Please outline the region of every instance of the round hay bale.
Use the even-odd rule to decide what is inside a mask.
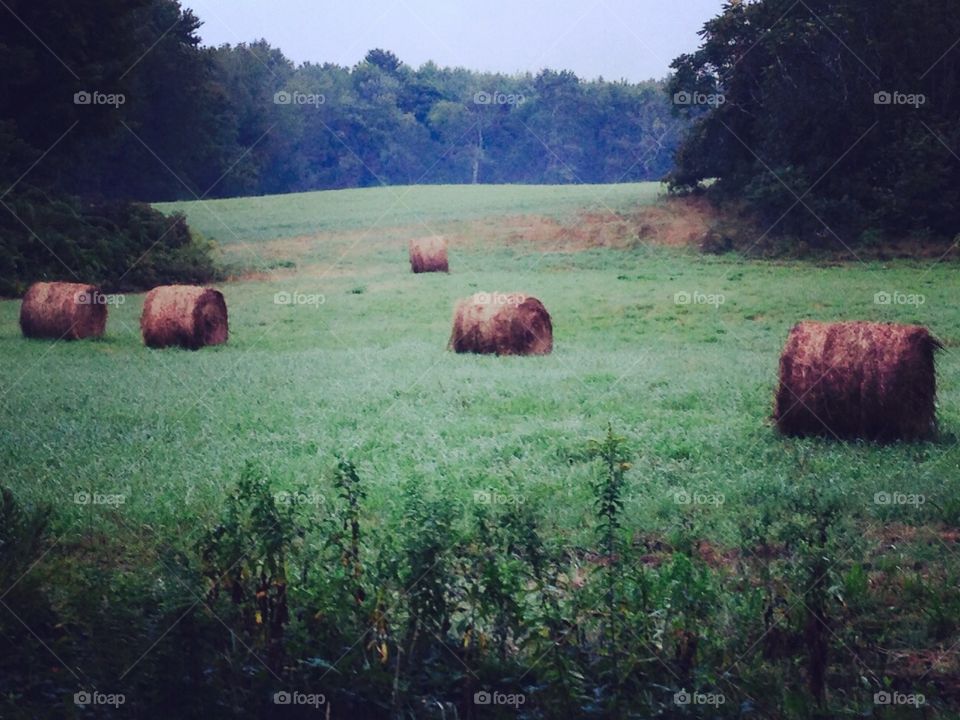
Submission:
[[[146,296],[140,322],[144,344],[152,348],[178,346],[193,350],[206,346],[226,343],[228,338],[228,318],[226,304],[222,293],[214,289],[196,286],[172,285],[153,288]]]
[[[449,345],[455,352],[504,355],[543,355],[551,353],[553,345],[551,317],[539,299],[520,293],[477,293],[471,297],[459,301],[455,309],[452,334]]]
[[[801,322],[791,330],[780,360],[780,382],[776,397],[774,418],[781,433],[794,436],[822,436],[884,442],[929,438],[936,430],[935,396],[936,392],[934,353],[943,345],[921,326],[860,322],[831,323]]]
[[[438,272],[449,272],[447,251],[448,243],[445,237],[436,236],[411,240],[409,244],[409,258],[413,273]]]
[[[20,313],[20,324],[23,335],[29,338],[46,338],[71,340],[92,337],[100,337],[104,334],[108,311],[99,288],[93,285],[79,283],[39,282],[30,286],[23,298]]]

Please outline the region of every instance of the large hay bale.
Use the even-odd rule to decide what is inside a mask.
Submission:
[[[553,344],[551,317],[540,300],[521,293],[477,293],[471,297],[461,300],[455,308],[452,334],[449,345],[455,352],[504,355],[543,355],[551,353]]]
[[[101,337],[104,333],[108,314],[103,295],[98,287],[81,283],[39,282],[30,286],[23,298],[20,314],[20,325],[24,336],[32,338],[46,338],[71,340],[92,337]]]
[[[925,328],[918,326],[860,322],[833,323],[801,322],[791,330],[780,360],[780,383],[776,398],[775,419],[782,434],[800,436],[816,435],[881,442],[922,439],[931,436],[936,430],[935,396],[936,388],[934,354],[942,346]]]
[[[448,244],[446,238],[437,236],[411,240],[409,244],[409,258],[413,273],[438,272],[449,272],[447,250]]]
[[[225,343],[228,338],[228,318],[226,304],[222,293],[214,289],[196,286],[172,285],[153,288],[146,296],[140,321],[143,340],[148,347],[157,348],[176,346],[194,350],[205,346]]]

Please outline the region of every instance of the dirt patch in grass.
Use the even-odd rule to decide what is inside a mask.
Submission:
[[[865,530],[864,537],[870,542],[870,548],[864,557],[873,564],[897,550],[903,551],[918,545],[925,545],[929,547],[951,547],[960,542],[960,530],[942,525],[911,526],[900,523],[891,523],[886,525]],[[741,563],[756,561],[767,562],[786,559],[790,551],[782,544],[758,545],[749,549],[727,546],[702,538],[695,542],[693,548],[694,555],[711,568],[736,571]],[[658,567],[669,559],[676,551],[665,536],[649,533],[636,533],[632,540],[633,547],[642,551],[641,558],[645,564]]]
[[[678,197],[665,199],[652,206],[641,208],[630,217],[631,223],[635,226],[641,241],[659,245],[684,247],[697,245],[713,223],[717,220],[718,214],[705,197]]]
[[[677,247],[695,246],[707,231],[715,216],[713,209],[704,198],[669,198],[650,206],[646,206],[625,214],[603,210],[580,211],[572,220],[565,222],[542,216],[524,216],[505,219],[502,226],[503,238],[508,245],[531,245],[535,250],[567,253],[603,248],[628,249],[648,244]]]
[[[578,211],[572,218],[564,220],[542,215],[521,215],[459,223],[437,228],[449,239],[452,254],[458,250],[478,250],[500,247],[539,252],[572,253],[604,248],[624,250],[650,244],[680,247],[695,245],[707,230],[715,215],[704,198],[669,198],[650,206],[645,206],[626,213],[595,209]]]
[[[881,545],[884,550],[892,546],[917,543],[932,545],[942,543],[949,546],[960,542],[960,530],[948,526],[936,525],[912,526],[901,523],[890,523],[883,526],[868,530],[866,534],[867,538]]]
[[[372,254],[397,249],[398,261],[407,265],[406,243],[418,232],[416,227],[325,233],[266,241],[235,243],[224,247],[227,264],[231,269],[228,281],[273,281],[299,277],[328,278],[364,276],[376,274],[367,262]]]
[[[534,252],[573,253],[604,248],[624,250],[651,244],[678,247],[695,246],[706,232],[716,214],[704,198],[671,198],[624,213],[607,210],[581,210],[566,221],[543,215],[520,215],[437,224],[428,231],[448,238],[451,257],[451,269],[455,270],[457,251],[482,251],[497,247]],[[223,249],[231,280],[273,280],[306,273],[333,276],[361,274],[349,265],[361,264],[372,255],[396,251],[398,263],[407,261],[407,244],[411,238],[422,236],[427,229],[421,223],[407,226],[328,232],[273,240],[229,243]]]
[[[251,267],[277,267],[282,270],[285,265],[295,265],[298,261],[316,251],[316,246],[325,240],[320,236],[304,236],[293,238],[282,238],[264,242],[239,242],[223,247],[224,254],[228,261]]]
[[[922,649],[893,651],[887,653],[888,662],[887,671],[889,676],[909,680],[934,683],[939,687],[941,694],[953,697],[960,695],[960,652],[955,648]]]
[[[570,253],[598,248],[628,248],[635,236],[631,236],[631,229],[625,218],[613,213],[588,212],[579,214],[572,222],[562,223],[552,218],[537,216],[527,216],[515,219],[506,230],[504,241],[511,246],[527,246],[542,252]]]

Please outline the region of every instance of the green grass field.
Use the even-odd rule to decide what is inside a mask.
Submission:
[[[401,482],[411,477],[453,501],[469,503],[475,491],[491,487],[544,508],[557,533],[574,541],[591,510],[584,466],[576,461],[587,438],[601,435],[609,423],[628,438],[636,460],[629,491],[629,522],[638,529],[667,528],[677,517],[677,491],[724,494],[725,505],[708,516],[721,541],[738,507],[760,487],[773,492],[803,468],[848,495],[850,515],[871,522],[894,518],[910,524],[955,505],[960,483],[960,363],[952,349],[960,343],[960,312],[953,298],[955,267],[923,261],[825,266],[745,261],[634,242],[632,248],[553,252],[496,232],[521,216],[540,215],[575,224],[578,209],[624,212],[656,199],[660,186],[651,184],[604,187],[429,187],[356,190],[161,206],[186,212],[192,225],[222,243],[224,264],[257,272],[223,284],[230,311],[230,344],[200,352],[150,351],[141,345],[137,327],[143,296],[131,295],[110,313],[107,337],[99,342],[57,343],[23,340],[17,326],[18,302],[0,302],[0,445],[5,483],[24,499],[53,501],[78,528],[100,526],[116,537],[146,524],[165,539],[189,539],[199,520],[216,511],[247,460],[263,463],[279,485],[318,484],[335,455],[349,455],[374,482],[370,502],[378,517],[389,517]],[[779,438],[769,423],[779,352],[791,324],[804,318],[884,320],[925,323],[948,345],[938,360],[942,439],[926,444],[887,447]],[[522,290],[542,298],[554,318],[556,352],[545,358],[459,357],[445,350],[454,300],[480,290]],[[411,275],[406,260],[406,239],[435,231],[452,236],[450,275]],[[924,508],[883,508],[872,503],[876,491],[922,492],[930,500]],[[74,504],[77,491],[124,494],[123,511]],[[875,306],[876,291],[923,293],[923,306]],[[720,306],[675,303],[680,292],[723,295]],[[277,292],[323,295],[312,305],[276,305]],[[465,234],[482,226],[490,242],[480,243]]]
[[[653,243],[641,218],[663,189],[647,184],[609,187],[431,187],[374,189],[169,205],[219,244],[232,332],[228,344],[195,352],[143,348],[137,324],[144,296],[128,295],[111,310],[105,339],[73,343],[24,340],[17,329],[18,301],[0,302],[0,461],[3,483],[25,507],[52,506],[50,536],[37,542],[16,513],[1,519],[25,557],[9,568],[18,623],[7,617],[9,668],[26,695],[3,699],[14,717],[34,717],[82,686],[122,690],[145,717],[156,709],[155,687],[167,687],[189,713],[211,704],[262,717],[278,687],[323,691],[337,708],[360,707],[368,695],[418,717],[440,717],[482,687],[522,690],[531,701],[523,717],[560,717],[575,703],[600,713],[623,702],[678,717],[674,693],[686,687],[723,690],[725,718],[748,706],[761,708],[757,717],[801,718],[876,711],[880,687],[924,693],[932,709],[956,709],[960,500],[960,310],[955,302],[955,266],[926,260],[862,264],[757,261]],[[938,360],[940,437],[932,442],[888,446],[780,438],[769,421],[780,351],[791,325],[805,318],[884,320],[926,324],[946,345]],[[211,547],[245,567],[233,588],[253,583],[282,523],[240,525],[238,551],[210,529],[228,527],[239,477],[262,472],[271,492],[304,491],[310,503],[295,510],[318,524],[282,545],[305,574],[291,579],[285,660],[263,660],[273,651],[252,594],[230,600],[204,574]],[[517,291],[535,294],[553,314],[554,353],[526,358],[460,356],[446,350],[454,300],[477,291]],[[631,562],[621,563],[598,534],[598,479],[604,476],[588,441],[610,428],[625,438],[629,457],[618,545]],[[414,275],[408,270],[407,240],[433,232],[450,238],[451,274]],[[354,557],[341,548],[351,512],[333,470],[339,457],[354,462],[366,494],[359,506],[360,549]],[[807,677],[826,666],[827,715],[811,709]],[[923,295],[923,304],[875,304],[878,292]],[[877,503],[877,492],[922,496],[923,503]],[[700,642],[693,671],[682,658],[689,636]],[[826,620],[810,634],[811,604],[824,607]],[[420,587],[439,587],[445,602],[429,606]],[[523,517],[534,517],[536,543],[524,541]],[[368,586],[365,601],[349,595],[354,581]],[[624,600],[608,606],[608,577]],[[375,622],[381,645],[362,643]],[[177,672],[181,662],[197,664],[189,678]],[[582,628],[571,644],[563,627]]]

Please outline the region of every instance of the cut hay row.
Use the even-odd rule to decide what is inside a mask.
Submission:
[[[103,297],[98,287],[89,284],[54,282],[38,282],[29,287],[22,301],[19,320],[22,332],[27,338],[40,338],[72,340],[103,336],[107,318],[107,306],[99,300]]]
[[[448,247],[447,238],[436,236],[411,240],[409,244],[409,258],[412,272],[416,274],[431,272],[449,272],[447,248]]]
[[[553,343],[551,317],[539,299],[520,293],[479,293],[462,300],[456,305],[449,347],[458,353],[492,354],[499,355],[543,355],[551,353]]]
[[[830,323],[802,322],[792,328],[780,360],[780,383],[776,396],[774,417],[781,433],[794,436],[822,436],[883,442],[929,438],[936,430],[935,396],[936,390],[934,354],[942,345],[924,328],[919,326],[861,322]]]
[[[148,347],[157,348],[177,346],[193,350],[206,346],[225,343],[228,338],[228,318],[226,305],[223,294],[211,288],[180,285],[154,287],[146,296],[140,322],[143,341]]]

